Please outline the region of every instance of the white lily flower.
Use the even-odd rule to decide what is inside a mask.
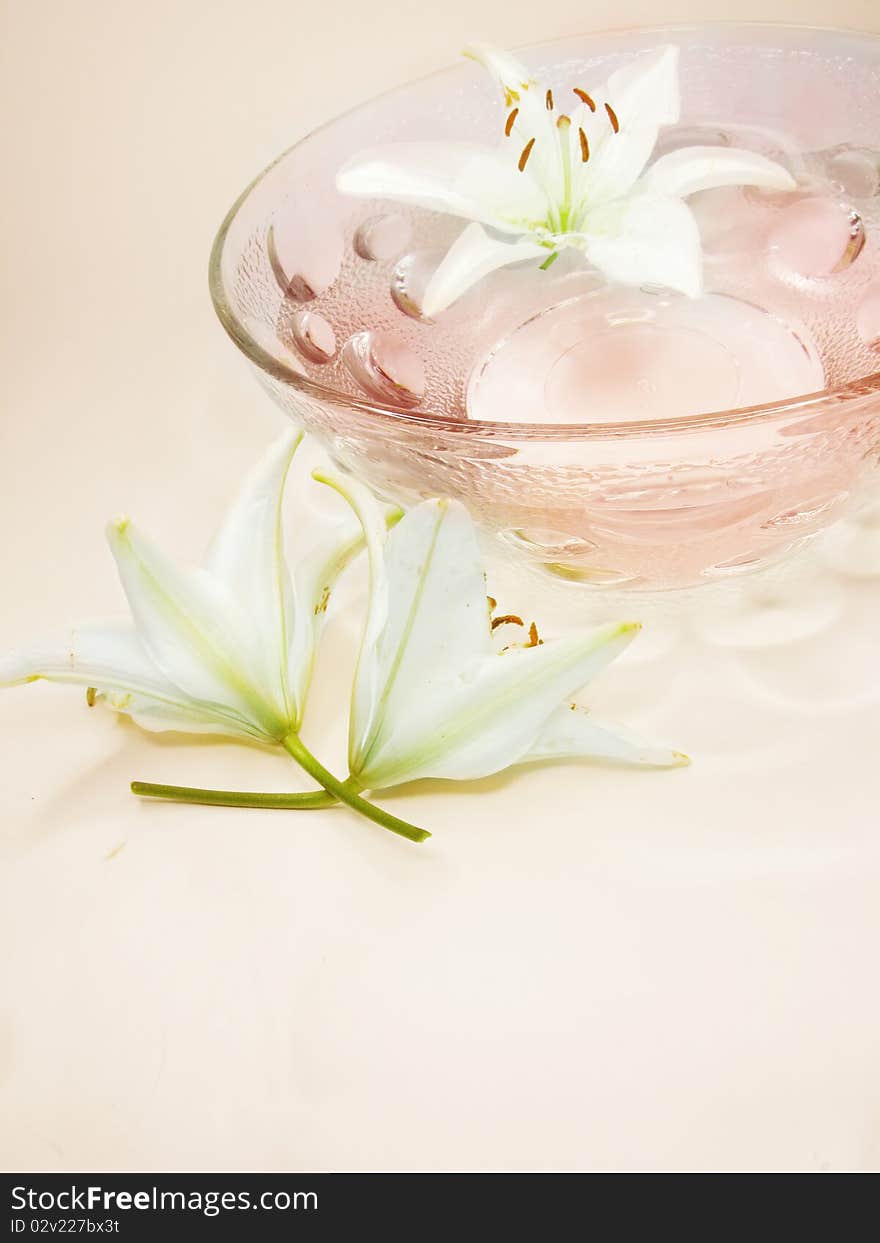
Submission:
[[[117,711],[128,714],[147,729],[228,734],[277,743],[299,730],[311,677],[315,647],[330,590],[339,572],[364,545],[360,529],[352,521],[305,558],[291,577],[285,557],[281,524],[281,505],[286,476],[302,434],[284,434],[245,481],[240,494],[213,541],[203,569],[181,570],[126,518],[108,526],[108,538],[134,622],[76,627],[64,640],[0,659],[0,687],[42,679],[88,686]]]
[[[606,85],[588,91],[575,86],[569,110],[510,54],[481,46],[465,52],[491,72],[501,87],[507,112],[500,146],[486,147],[472,143],[398,143],[375,148],[352,159],[337,174],[338,190],[351,195],[388,198],[473,220],[454,243],[424,290],[422,309],[426,316],[436,315],[492,270],[528,259],[542,259],[545,265],[563,248],[574,248],[611,281],[627,285],[656,284],[696,297],[702,292],[702,249],[696,221],[683,200],[696,191],[736,184],[783,190],[795,187],[794,178],[779,164],[745,149],[695,146],[676,150],[648,165],[661,127],[679,122],[678,47],[668,46],[638,57],[611,75]]]
[[[464,780],[487,776],[518,763],[563,756],[595,756],[654,766],[678,766],[688,762],[680,753],[650,747],[597,724],[572,702],[572,696],[629,644],[641,627],[632,623],[613,624],[553,641],[509,647],[499,654],[493,648],[483,568],[474,526],[464,506],[453,500],[428,500],[416,506],[388,536],[376,501],[364,486],[342,475],[316,473],[315,477],[335,488],[349,501],[363,525],[370,566],[370,599],[352,698],[349,743],[350,773],[359,788],[376,790],[426,776]]]

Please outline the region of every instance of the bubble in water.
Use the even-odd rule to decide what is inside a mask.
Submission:
[[[508,545],[533,557],[545,560],[552,558],[560,560],[576,559],[595,553],[598,547],[596,543],[581,537],[550,529],[538,528],[503,530],[500,534],[500,539]]]
[[[276,279],[285,296],[297,302],[307,302],[322,294],[335,282],[341,268],[343,248],[343,239],[334,222],[300,218],[284,212],[269,226],[266,241],[268,259]]]
[[[784,274],[806,277],[828,277],[843,270],[854,262],[863,248],[865,236],[863,223],[858,213],[846,210],[834,201],[812,197],[799,200],[784,208],[769,232],[767,243],[774,265]]]
[[[856,148],[843,148],[832,156],[828,164],[828,174],[838,185],[844,193],[855,198],[869,198],[875,196],[880,188],[880,155]]]
[[[657,158],[670,152],[683,148],[697,146],[714,146],[725,147],[731,145],[730,135],[719,127],[707,126],[680,126],[670,128],[661,134],[655,146],[653,156]]]
[[[353,335],[343,346],[343,360],[348,372],[367,394],[381,401],[406,408],[418,405],[425,392],[425,376],[423,364],[410,348],[388,332],[366,330]]]
[[[323,316],[311,311],[299,311],[293,318],[291,326],[291,334],[296,347],[307,360],[317,364],[324,364],[331,360],[336,352],[336,338],[332,326]]]
[[[443,256],[443,251],[416,251],[403,256],[395,266],[391,274],[390,287],[391,298],[400,311],[412,318],[429,322],[422,312],[421,306],[426,286]]]
[[[411,231],[410,222],[402,213],[373,217],[363,222],[356,231],[354,239],[354,249],[361,258],[372,261],[389,260],[400,254],[408,242]]]
[[[856,321],[859,334],[866,345],[873,350],[880,352],[880,282],[874,282],[864,294],[856,312]]]

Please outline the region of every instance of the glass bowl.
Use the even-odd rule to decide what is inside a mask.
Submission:
[[[546,272],[516,268],[495,273],[432,322],[419,315],[419,291],[463,222],[431,211],[341,196],[335,188],[335,172],[351,155],[379,142],[468,138],[496,142],[500,106],[494,84],[470,61],[385,94],[312,133],[279,158],[240,197],[221,226],[210,258],[210,289],[220,320],[280,407],[322,441],[337,461],[395,501],[447,494],[465,502],[493,545],[539,574],[574,588],[662,589],[715,581],[773,562],[827,526],[871,486],[880,452],[880,37],[853,32],[739,23],[584,35],[532,47],[519,54],[536,76],[560,89],[598,82],[635,54],[673,42],[681,48],[682,124],[661,135],[660,146],[733,144],[753,147],[788,165],[800,187],[788,196],[741,189],[709,192],[690,201],[703,229],[708,284],[718,305],[677,301],[662,289],[614,290],[566,254]],[[658,382],[625,365],[634,330],[650,334],[661,311],[668,336],[650,339],[664,361]],[[774,400],[751,404],[733,339],[743,333],[773,392]],[[611,382],[590,383],[598,359],[617,358]],[[807,377],[795,393],[783,387],[791,363]],[[726,327],[729,306],[741,320]]]

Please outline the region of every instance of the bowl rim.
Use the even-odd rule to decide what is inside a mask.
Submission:
[[[221,270],[227,237],[245,202],[276,166],[308,141],[361,108],[451,71],[455,66],[450,64],[373,95],[313,128],[273,159],[242,191],[227,212],[213,241],[208,264],[209,289],[214,309],[225,331],[251,363],[268,375],[320,403],[328,403],[380,418],[397,427],[452,431],[466,435],[524,441],[609,439],[737,426],[789,415],[807,414],[826,403],[850,402],[880,392],[880,370],[837,386],[756,405],[656,419],[576,423],[530,423],[458,419],[424,409],[406,410],[361,398],[323,384],[298,371],[266,350],[245,327],[227,299]],[[691,22],[604,28],[571,33],[559,37],[515,46],[514,52],[530,52],[580,39],[630,35],[667,35],[705,31],[771,31],[853,36],[880,49],[880,33],[852,27],[746,20]]]

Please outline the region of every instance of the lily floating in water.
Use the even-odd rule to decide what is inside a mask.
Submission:
[[[428,318],[445,309],[477,282],[496,269],[531,258],[547,268],[562,249],[573,248],[611,281],[625,285],[660,285],[696,298],[702,291],[702,250],[698,227],[685,199],[698,191],[736,184],[788,191],[796,185],[787,169],[761,155],[744,149],[698,146],[675,150],[650,163],[661,127],[678,123],[681,112],[677,46],[668,46],[640,56],[612,74],[606,84],[588,90],[577,84],[561,95],[535,80],[525,67],[504,51],[478,47],[465,52],[495,76],[506,106],[497,146],[483,146],[470,142],[406,142],[371,149],[349,161],[337,174],[337,187],[343,193],[405,202],[471,220],[444,257],[425,289],[421,309]]]

